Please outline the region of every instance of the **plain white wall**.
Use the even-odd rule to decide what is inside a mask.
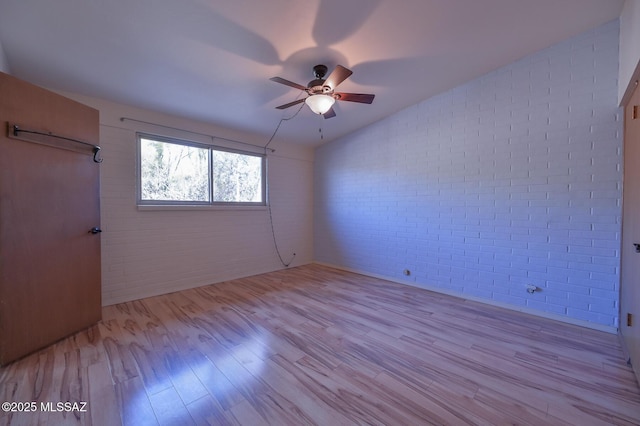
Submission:
[[[103,304],[111,304],[262,273],[283,268],[274,249],[269,211],[265,208],[243,210],[235,209],[178,210],[139,210],[136,205],[136,131],[176,137],[211,144],[210,138],[119,119],[126,117],[245,142],[264,145],[266,140],[201,123],[73,94],[63,94],[100,110],[100,143],[104,160],[101,166],[101,200]],[[313,150],[304,147],[278,144],[277,137],[272,146],[277,152],[268,154],[268,182],[276,237],[285,263],[296,253],[291,266],[312,262]],[[248,149],[241,145],[229,144],[231,148]],[[225,142],[215,141],[219,146]]]
[[[632,80],[640,77],[637,74],[634,78],[634,73],[639,72],[640,60],[640,0],[626,0],[620,17],[620,63],[619,76],[618,99],[620,104]]]
[[[609,330],[617,327],[621,220],[622,114],[617,102],[619,24],[615,21],[556,45],[398,113],[342,139],[317,148],[315,162],[315,258],[319,262],[520,309]],[[526,292],[527,283],[540,288],[533,295]]]

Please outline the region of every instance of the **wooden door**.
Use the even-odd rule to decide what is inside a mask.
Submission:
[[[97,145],[99,132],[98,111],[0,72],[0,366],[5,364],[96,323],[101,317],[100,233],[90,233],[91,228],[99,227],[99,164],[95,162],[90,147],[68,140],[74,139]],[[19,133],[16,138],[11,130],[13,124],[20,124],[20,129],[37,131],[46,135]],[[48,134],[63,136],[68,139],[51,138]]]
[[[640,88],[636,87],[635,91],[625,109],[624,152],[624,178],[622,243],[621,258],[621,290],[620,294],[621,310],[620,331],[627,351],[632,363],[637,378],[640,384],[640,246],[636,248],[635,244],[640,244]]]

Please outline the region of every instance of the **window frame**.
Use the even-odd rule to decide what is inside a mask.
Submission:
[[[187,140],[173,137],[163,136],[141,132],[136,132],[136,202],[139,207],[183,207],[225,207],[229,208],[256,207],[263,207],[267,206],[267,169],[266,154],[258,153]],[[208,165],[209,201],[167,200],[152,200],[142,199],[142,139],[209,150],[208,151]],[[214,151],[230,153],[260,158],[261,168],[261,197],[262,201],[257,202],[243,201],[214,201],[214,171],[213,153]]]

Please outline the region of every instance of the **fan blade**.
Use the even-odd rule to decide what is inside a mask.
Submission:
[[[276,107],[276,109],[285,109],[295,105],[301,103],[305,101],[304,97],[303,99],[299,99],[289,103],[281,105]]]
[[[323,113],[324,118],[327,119],[337,116],[336,115],[335,111],[332,106],[324,115]]]
[[[353,72],[350,70],[338,64],[336,67],[326,80],[324,84],[326,86],[328,86],[333,90],[342,82],[348,78]]]
[[[274,77],[269,80],[279,83],[295,88],[301,90],[306,90],[307,88],[306,87],[301,85],[282,78],[280,77]]]
[[[363,103],[370,104],[373,102],[375,95],[373,94],[368,94],[346,93],[334,93],[337,95],[337,99],[341,101],[345,101]]]

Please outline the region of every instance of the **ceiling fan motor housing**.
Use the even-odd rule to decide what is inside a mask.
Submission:
[[[319,64],[320,65],[316,65],[313,67],[314,75],[317,79],[323,79],[326,74],[329,68],[325,65]]]
[[[307,86],[307,91],[310,95],[323,94],[330,94],[332,91],[331,87],[325,85],[325,79],[316,79],[309,82]]]
[[[307,91],[309,95],[325,94],[329,94],[332,92],[332,88],[325,85],[325,81],[324,77],[328,70],[328,66],[320,64],[313,67],[314,75],[316,78],[308,83],[307,87]]]

